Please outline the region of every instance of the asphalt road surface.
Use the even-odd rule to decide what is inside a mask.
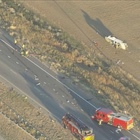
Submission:
[[[68,80],[58,75],[38,61],[34,58],[31,57],[29,58],[22,57],[18,52],[19,48],[12,43],[12,40],[5,32],[1,31],[0,36],[0,77],[4,80],[8,81],[14,86],[20,90],[30,98],[37,104],[49,111],[58,121],[61,121],[61,117],[67,112],[73,113],[74,115],[78,117],[91,127],[92,127],[95,135],[95,140],[118,140],[120,137],[125,135],[131,137],[132,140],[140,140],[140,134],[135,131],[136,130],[131,130],[131,132],[123,131],[119,133],[116,133],[116,128],[104,124],[100,126],[95,122],[91,121],[90,117],[97,107],[94,104],[93,100],[87,101],[87,99],[91,98],[91,95],[85,94]]]

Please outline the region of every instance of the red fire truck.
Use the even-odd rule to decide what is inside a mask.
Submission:
[[[98,121],[100,126],[102,122],[105,123],[112,125],[121,129],[129,130],[133,128],[134,127],[133,122],[133,117],[132,117],[129,115],[121,113],[115,113],[111,110],[106,108],[101,108],[97,109],[94,115],[93,117],[92,115],[92,120],[94,120],[94,119]]]
[[[68,113],[69,114],[65,114],[62,118],[62,123],[64,127],[65,128],[69,129],[74,136],[79,140],[94,140],[94,136],[92,128],[91,128],[84,124],[81,120],[77,118],[73,115]]]

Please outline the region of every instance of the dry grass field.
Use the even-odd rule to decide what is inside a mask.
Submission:
[[[68,0],[58,1],[60,0],[53,1],[47,0],[33,1],[29,1],[25,0],[23,3],[36,12],[39,13],[50,21],[54,24],[60,27],[80,41],[86,43],[90,49],[94,50],[98,50],[102,52],[106,57],[114,62],[121,60],[119,65],[124,69],[135,77],[140,81],[140,76],[139,72],[140,68],[140,46],[139,48],[140,38],[139,34],[140,30],[140,2],[138,1],[95,1],[90,0],[88,1],[78,0],[70,1],[72,0],[66,1]],[[104,40],[104,36],[108,35],[113,35],[124,41],[126,41],[129,47],[127,51],[120,50],[116,50]],[[95,48],[92,42],[95,41],[99,44],[98,48]]]

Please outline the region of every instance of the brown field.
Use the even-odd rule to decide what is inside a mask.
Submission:
[[[105,1],[107,2],[101,1],[77,1],[79,0],[71,1],[66,1],[68,0],[60,1],[58,0],[54,2],[54,1],[45,0],[41,1],[34,1],[34,2],[24,0],[24,4],[28,5],[28,7],[40,14],[46,18],[51,22],[56,25],[60,27],[80,41],[85,43],[94,50],[98,50],[102,52],[106,57],[110,59],[114,62],[121,60],[119,64],[122,68],[131,74],[139,80],[140,80],[140,73],[139,75],[140,67],[140,46],[139,48],[140,38],[139,34],[140,30],[140,1]],[[126,41],[129,47],[127,51],[120,50],[116,50],[110,45],[105,41],[103,37],[112,34],[122,40]],[[100,45],[96,49],[91,41],[96,41]]]

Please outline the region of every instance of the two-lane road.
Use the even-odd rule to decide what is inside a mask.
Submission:
[[[69,80],[62,78],[64,77],[59,76],[34,58],[28,58],[22,57],[19,53],[14,50],[15,46],[9,42],[1,33],[0,38],[1,38],[0,43],[0,77],[8,81],[14,86],[19,89],[30,98],[43,108],[45,108],[60,121],[62,116],[65,112],[69,112],[74,114],[79,117],[86,123],[93,128],[95,135],[96,140],[118,140],[121,136],[125,135],[129,136],[133,140],[140,140],[139,137],[139,133],[138,133],[133,130],[133,136],[130,132],[122,131],[122,133],[116,133],[116,128],[106,125],[98,126],[97,122],[92,122],[90,118],[91,113],[95,111],[96,107],[92,101],[92,99],[89,103],[86,99],[88,99],[92,97],[89,93],[85,95],[81,90],[76,88],[76,86],[71,83],[69,83]]]

